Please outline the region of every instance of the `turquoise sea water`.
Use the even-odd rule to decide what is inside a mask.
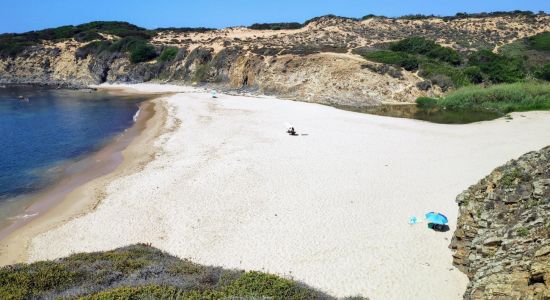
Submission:
[[[103,92],[93,91],[63,90],[20,86],[18,87],[0,87],[0,211],[5,203],[23,195],[31,194],[59,180],[58,166],[76,160],[97,150],[106,143],[132,125],[140,102],[146,99],[142,97],[116,96]],[[0,212],[0,219],[6,212]]]

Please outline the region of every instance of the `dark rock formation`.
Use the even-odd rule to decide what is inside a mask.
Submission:
[[[531,152],[496,169],[487,177],[458,196],[459,214],[458,222],[451,246],[454,251],[454,264],[471,279],[464,297],[466,299],[550,299],[550,146],[538,152]]]

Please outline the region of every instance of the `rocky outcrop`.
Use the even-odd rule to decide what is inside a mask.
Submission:
[[[458,196],[459,214],[458,223],[451,245],[454,252],[454,264],[471,279],[464,297],[466,299],[550,299],[550,146],[538,152],[531,152],[496,169],[488,176]]]

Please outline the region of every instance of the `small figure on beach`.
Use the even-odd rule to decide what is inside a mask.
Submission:
[[[217,98],[217,91],[216,90],[212,90],[211,92],[212,98]]]
[[[297,134],[295,130],[294,127],[290,127],[287,131],[287,133],[292,136],[298,135]]]

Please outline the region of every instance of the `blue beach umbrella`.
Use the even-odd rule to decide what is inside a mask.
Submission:
[[[427,222],[437,224],[444,225],[448,223],[448,221],[447,217],[440,213],[430,212],[425,215]]]

